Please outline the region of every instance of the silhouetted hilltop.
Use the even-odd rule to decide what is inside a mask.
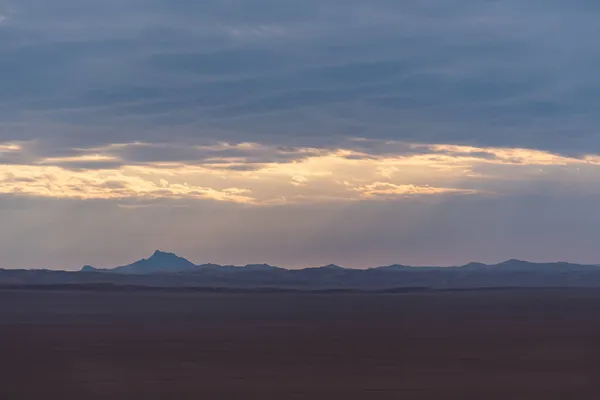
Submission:
[[[282,268],[274,266],[267,264],[248,264],[241,268],[245,268],[246,270],[259,271],[271,271],[279,269],[283,269]]]
[[[490,265],[473,262],[459,268],[467,269],[505,271],[524,272],[538,272],[561,271],[574,271],[584,269],[594,268],[595,266],[575,264],[565,262],[537,263],[515,259],[511,259],[500,263]]]
[[[157,249],[150,258],[137,261],[131,264],[110,269],[99,269],[89,266],[84,266],[81,271],[84,272],[106,272],[126,274],[150,274],[170,272],[178,272],[194,270],[198,267],[188,260],[178,256],[173,253],[163,252]]]
[[[343,272],[347,270],[347,269],[337,265],[333,264],[328,265],[316,267],[311,267],[303,269],[304,271],[323,272]]]
[[[97,272],[102,271],[102,270],[95,268],[89,265],[86,265],[81,268],[81,272]]]

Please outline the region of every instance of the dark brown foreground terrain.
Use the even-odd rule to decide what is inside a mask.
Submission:
[[[0,290],[0,399],[257,399],[582,399],[600,399],[600,290],[570,289],[504,290],[410,293],[399,294],[201,293]]]

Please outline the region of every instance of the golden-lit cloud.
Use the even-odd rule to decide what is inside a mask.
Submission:
[[[18,194],[45,197],[85,199],[115,199],[136,198],[211,199],[215,200],[242,203],[248,203],[252,201],[250,197],[243,195],[249,190],[229,187],[218,189],[183,183],[171,183],[159,172],[148,169],[147,174],[154,175],[154,179],[146,178],[131,172],[127,169],[74,171],[54,166],[49,167],[35,166],[6,166],[0,166],[0,193],[9,194]]]
[[[477,190],[423,186],[418,186],[411,184],[396,185],[396,184],[385,182],[377,182],[354,189],[360,192],[365,198],[392,198],[415,195],[429,195],[455,193],[458,194],[473,194],[477,193]]]
[[[86,199],[203,199],[244,204],[262,205],[294,203],[400,199],[428,196],[493,194],[503,192],[507,188],[494,181],[501,177],[505,180],[567,179],[556,174],[553,167],[579,171],[583,168],[600,173],[600,156],[590,155],[574,158],[533,149],[505,148],[480,148],[467,146],[410,144],[390,142],[385,144],[385,151],[370,151],[350,149],[287,148],[250,143],[231,144],[223,143],[213,145],[181,148],[139,143],[119,144],[93,149],[74,149],[74,155],[30,158],[25,162],[0,163],[0,193],[59,198]],[[29,150],[26,143],[0,143],[0,155],[25,153]]]
[[[22,150],[22,146],[16,143],[3,143],[5,144],[0,143],[0,153],[17,152]]]
[[[95,154],[88,154],[84,155],[65,157],[53,157],[45,158],[37,164],[48,165],[67,164],[72,163],[99,162],[103,162],[118,161],[118,158],[109,155]]]

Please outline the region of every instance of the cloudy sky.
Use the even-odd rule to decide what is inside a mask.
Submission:
[[[335,263],[352,268],[397,263],[420,265],[454,265],[472,261],[495,262],[510,258],[600,263],[600,45],[600,2],[593,0],[111,0],[0,0],[0,267],[77,269],[82,265],[115,266],[149,256],[154,249],[173,251],[194,261],[239,264],[265,262],[290,267]]]

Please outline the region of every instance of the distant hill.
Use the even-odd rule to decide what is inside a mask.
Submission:
[[[600,287],[600,267],[596,265],[583,265],[564,262],[548,263],[536,263],[513,259],[493,265],[473,262],[462,266],[450,267],[415,267],[397,264],[361,270],[344,268],[336,265],[290,270],[266,264],[251,264],[244,266],[209,264],[197,265],[172,253],[156,251],[151,257],[126,265],[108,269],[100,269],[85,265],[79,272],[36,270],[0,270],[0,285],[21,285],[104,284],[173,287],[238,288],[256,288],[336,290],[342,289],[383,290],[403,288],[430,288],[434,289],[504,287]]]
[[[89,266],[84,266],[81,271],[88,272],[107,272],[125,274],[148,274],[189,271],[196,269],[196,265],[184,258],[178,256],[172,253],[164,252],[156,250],[151,257],[137,261],[131,264],[110,269],[99,269]]]
[[[151,257],[137,261],[131,264],[126,265],[113,268],[103,269],[97,268],[87,265],[81,268],[80,272],[97,272],[140,275],[149,274],[195,272],[200,273],[210,271],[218,271],[222,272],[229,271],[238,271],[242,269],[249,271],[272,271],[281,268],[265,264],[249,264],[242,267],[228,265],[224,266],[216,264],[205,264],[197,265],[188,260],[173,253],[156,250]]]

